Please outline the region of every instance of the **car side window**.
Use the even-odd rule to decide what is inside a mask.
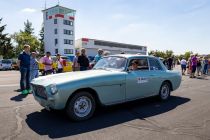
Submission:
[[[136,58],[138,59],[134,59],[130,60],[129,67],[130,70],[133,70],[133,68],[132,67],[134,66],[132,66],[134,61],[137,65],[137,68],[135,70],[149,70],[149,68],[147,58]]]
[[[162,68],[158,60],[151,58],[149,58],[150,70],[162,70]]]

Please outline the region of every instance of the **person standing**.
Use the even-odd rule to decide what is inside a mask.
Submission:
[[[102,57],[103,53],[103,50],[102,49],[98,49],[98,53],[94,58],[95,63],[97,63],[103,56]]]
[[[103,56],[107,56],[111,54],[110,53],[109,51],[104,51]]]
[[[73,71],[79,71],[80,70],[78,60],[79,55],[80,57],[80,53],[77,51],[75,56],[73,60],[73,66],[72,64]]]
[[[50,52],[46,52],[46,57],[45,55],[43,59],[43,63],[45,66],[45,74],[48,75],[53,73],[53,67],[52,69],[53,61],[51,57],[51,53]]]
[[[30,46],[28,45],[24,45],[24,49],[22,53],[19,54],[21,55],[19,55],[17,64],[20,70],[21,77],[20,78],[20,84],[21,92],[22,94],[26,94],[31,93],[30,86]]]
[[[201,72],[202,66],[201,59],[200,57],[197,61],[197,67],[196,68],[197,72],[197,76],[200,76],[200,73],[203,73]]]
[[[89,61],[86,55],[86,51],[84,48],[81,50],[81,54],[78,58],[78,61],[77,61],[79,65],[80,69],[80,71],[83,71],[88,70],[89,65]]]
[[[203,64],[203,74],[206,75],[208,74],[208,66],[209,62],[207,58],[208,57],[204,57]]]
[[[64,65],[63,60],[60,55],[61,54],[57,54],[56,56],[57,60],[56,59],[57,65],[57,69],[56,73],[62,73],[63,71],[63,69]]]
[[[173,60],[170,56],[168,59],[168,70],[172,70]]]
[[[186,68],[187,64],[187,62],[183,57],[182,60],[180,62],[181,65],[182,75],[185,75]]]
[[[39,75],[39,73],[38,60],[36,58],[36,54],[37,56],[36,52],[32,52],[31,54],[30,65],[30,83],[35,77],[36,79]]]
[[[192,55],[191,59],[192,71],[190,75],[190,78],[195,78],[195,73],[197,65],[197,55]]]

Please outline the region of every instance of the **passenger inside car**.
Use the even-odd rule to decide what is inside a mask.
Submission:
[[[147,59],[142,58],[140,59],[135,59],[131,60],[129,66],[129,70],[149,70],[148,63],[147,64]]]
[[[137,60],[133,60],[131,64],[132,64],[131,67],[132,72],[133,71],[138,70],[138,61]]]

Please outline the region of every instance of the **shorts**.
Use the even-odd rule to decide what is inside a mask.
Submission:
[[[181,69],[184,70],[186,70],[186,65],[181,65]]]

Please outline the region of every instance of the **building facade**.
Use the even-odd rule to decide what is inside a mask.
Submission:
[[[57,5],[56,6],[43,10],[44,32],[44,44],[45,52],[51,52],[52,55],[56,55],[58,53],[65,56],[73,57],[75,54],[75,25],[74,19],[75,21],[75,15],[76,11],[72,9],[67,8]]]
[[[104,49],[102,50],[110,52],[110,54],[119,54],[123,52],[123,53],[132,54],[139,54],[146,55],[147,53],[147,47],[145,46],[135,45],[120,43],[108,41],[98,40],[94,39],[83,38],[76,40],[76,48],[78,49],[85,48],[88,56],[93,57],[97,54],[98,49]]]

